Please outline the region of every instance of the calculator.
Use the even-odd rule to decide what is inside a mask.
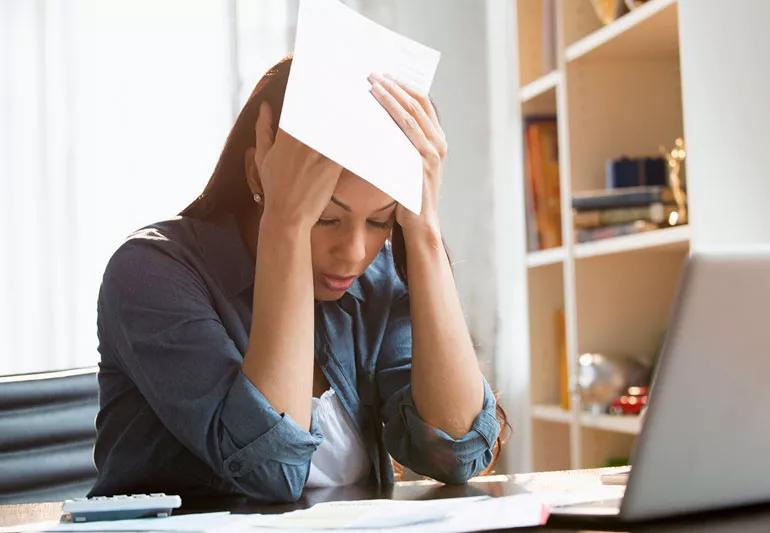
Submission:
[[[167,495],[163,493],[153,493],[151,494],[141,494],[106,496],[98,496],[87,498],[78,498],[65,501],[63,505],[63,514],[62,521],[82,522],[144,518],[151,517],[167,517],[171,515],[172,510],[181,506],[181,498],[177,495]]]

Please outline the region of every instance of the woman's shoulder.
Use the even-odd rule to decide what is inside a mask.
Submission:
[[[205,220],[184,216],[178,216],[145,226],[131,233],[112,255],[105,270],[103,284],[112,281],[124,286],[131,285],[140,289],[144,293],[162,285],[174,285],[180,293],[194,289],[196,294],[207,293],[212,290],[219,291],[228,296],[238,293],[253,281],[253,261],[248,250],[242,241],[236,220],[231,216],[213,220]]]
[[[118,281],[122,284],[129,284],[135,287],[151,287],[157,284],[176,280],[197,278],[196,274],[200,257],[197,226],[200,222],[188,217],[180,216],[153,223],[138,229],[129,234],[112,254],[106,266],[103,278],[103,283]]]
[[[196,238],[193,219],[179,216],[173,218],[153,223],[138,229],[129,234],[117,248],[108,262],[108,268],[126,264],[141,264],[158,257],[165,256],[172,259],[182,255],[196,247]]]

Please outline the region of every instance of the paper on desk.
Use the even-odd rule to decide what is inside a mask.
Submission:
[[[421,158],[417,150],[386,111],[369,92],[370,85],[367,78],[371,72],[389,73],[425,94],[429,91],[440,57],[439,52],[396,33],[369,20],[335,0],[301,0],[299,8],[294,54],[279,125],[281,129],[380,189],[411,211],[419,213],[421,208],[423,172]]]
[[[512,496],[493,498],[488,496],[417,501],[370,500],[320,503],[308,509],[277,515],[252,515],[247,525],[263,530],[322,531],[371,531],[409,533],[426,531],[439,532],[477,531],[482,530],[540,525],[546,522],[548,515],[547,507],[531,495],[521,494]]]
[[[540,500],[528,493],[494,498],[485,496],[417,501],[373,500],[330,502],[315,505],[309,509],[269,515],[265,514],[238,515],[226,513],[206,513],[157,518],[60,524],[55,522],[42,523],[8,529],[0,528],[0,532],[6,531],[41,532],[121,531],[242,532],[275,531],[338,531],[348,533],[355,531],[412,533],[428,531],[435,532],[473,531],[541,525],[547,521],[548,509]]]

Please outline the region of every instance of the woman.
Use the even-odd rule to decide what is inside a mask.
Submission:
[[[272,68],[258,84],[236,121],[213,175],[202,195],[176,218],[147,227],[132,235],[114,254],[105,271],[98,304],[100,406],[95,454],[99,477],[90,495],[143,492],[240,493],[266,501],[295,501],[305,486],[325,486],[361,482],[390,483],[394,477],[389,455],[401,464],[443,482],[461,483],[490,465],[499,431],[495,400],[479,369],[457,295],[438,224],[437,201],[446,142],[430,100],[382,76],[370,76],[371,91],[419,150],[424,160],[423,208],[419,216],[406,210],[380,191],[277,128],[291,61],[289,57]]]

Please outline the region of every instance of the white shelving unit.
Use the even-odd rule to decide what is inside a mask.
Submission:
[[[556,0],[552,11],[544,0],[515,0],[519,87],[516,95],[522,121],[530,115],[551,114],[557,116],[561,199],[562,247],[517,254],[525,264],[527,301],[525,322],[516,326],[518,334],[527,336],[530,396],[529,419],[525,432],[531,436],[530,468],[537,470],[596,467],[629,457],[642,421],[638,416],[592,415],[582,410],[576,386],[577,356],[588,351],[631,355],[652,363],[660,347],[678,278],[689,251],[690,228],[683,226],[575,245],[571,211],[572,193],[604,187],[604,161],[623,155],[634,157],[658,154],[659,145],[671,146],[675,138],[683,136],[682,97],[679,66],[678,5],[676,0],[652,0],[604,27],[595,14],[590,0]],[[549,31],[553,34],[556,65],[548,64]],[[564,329],[563,342],[557,334],[558,313],[563,313]],[[549,15],[555,17],[551,24],[542,23]],[[521,212],[520,223],[527,224],[525,213]],[[519,160],[525,161],[523,142]],[[563,407],[567,390],[569,409]]]

